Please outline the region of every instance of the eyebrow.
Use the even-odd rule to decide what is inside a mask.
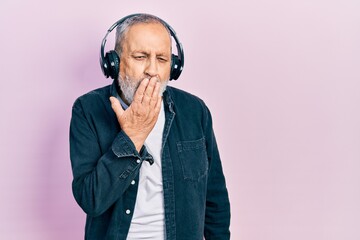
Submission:
[[[137,54],[138,53],[139,54],[150,55],[145,51],[134,51],[130,53],[133,54]]]
[[[151,55],[147,52],[143,50],[136,50],[130,53],[133,54],[143,54],[147,56]],[[161,53],[156,54],[156,56],[169,56],[165,53],[163,52],[159,52]]]

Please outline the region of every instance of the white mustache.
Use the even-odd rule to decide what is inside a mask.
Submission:
[[[132,103],[134,95],[138,88],[140,84],[145,78],[150,78],[148,77],[144,77],[138,80],[133,79],[129,76],[127,74],[123,80],[120,75],[119,78],[119,85],[122,93],[126,101],[130,104]],[[165,91],[169,80],[168,80],[161,82],[160,79],[157,79],[157,81],[161,83],[160,89],[159,94],[160,92],[160,96],[162,96],[164,91]]]

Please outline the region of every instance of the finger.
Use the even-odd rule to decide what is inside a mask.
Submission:
[[[156,82],[156,84],[153,92],[151,98],[150,102],[150,106],[153,108],[155,107],[158,101],[159,93],[161,84],[159,83],[161,82]]]
[[[111,106],[117,117],[119,120],[120,116],[124,113],[124,111],[118,99],[112,96],[109,99],[111,103]]]
[[[159,96],[158,94],[157,98],[157,102],[155,108],[155,113],[157,117],[161,109],[162,100],[162,96]]]
[[[150,80],[150,81],[144,93],[144,94],[143,98],[142,103],[146,105],[149,105],[152,97],[153,92],[157,82],[158,81],[156,77],[152,77]]]
[[[150,79],[146,78],[142,80],[139,86],[134,95],[134,101],[138,103],[141,103],[143,99],[144,94],[147,86],[149,82],[149,80]]]

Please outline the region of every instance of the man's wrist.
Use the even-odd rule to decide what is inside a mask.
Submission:
[[[140,152],[141,149],[146,139],[146,136],[143,136],[140,134],[139,133],[137,134],[128,133],[126,130],[125,132],[130,139],[134,145],[137,151]]]

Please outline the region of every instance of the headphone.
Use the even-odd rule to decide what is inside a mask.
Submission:
[[[106,78],[110,77],[113,79],[117,79],[118,77],[120,65],[120,59],[117,53],[113,50],[109,51],[104,54],[104,50],[106,42],[106,39],[109,33],[116,27],[124,22],[128,19],[134,17],[142,15],[143,14],[132,14],[122,18],[116,22],[108,29],[106,34],[102,41],[100,53],[100,63],[102,71]],[[161,19],[159,20],[166,26],[170,33],[170,34],[174,39],[176,43],[177,51],[178,55],[172,54],[171,57],[171,61],[170,80],[177,80],[181,73],[183,69],[184,63],[184,54],[183,50],[182,45],[178,39],[175,32],[173,28]]]

